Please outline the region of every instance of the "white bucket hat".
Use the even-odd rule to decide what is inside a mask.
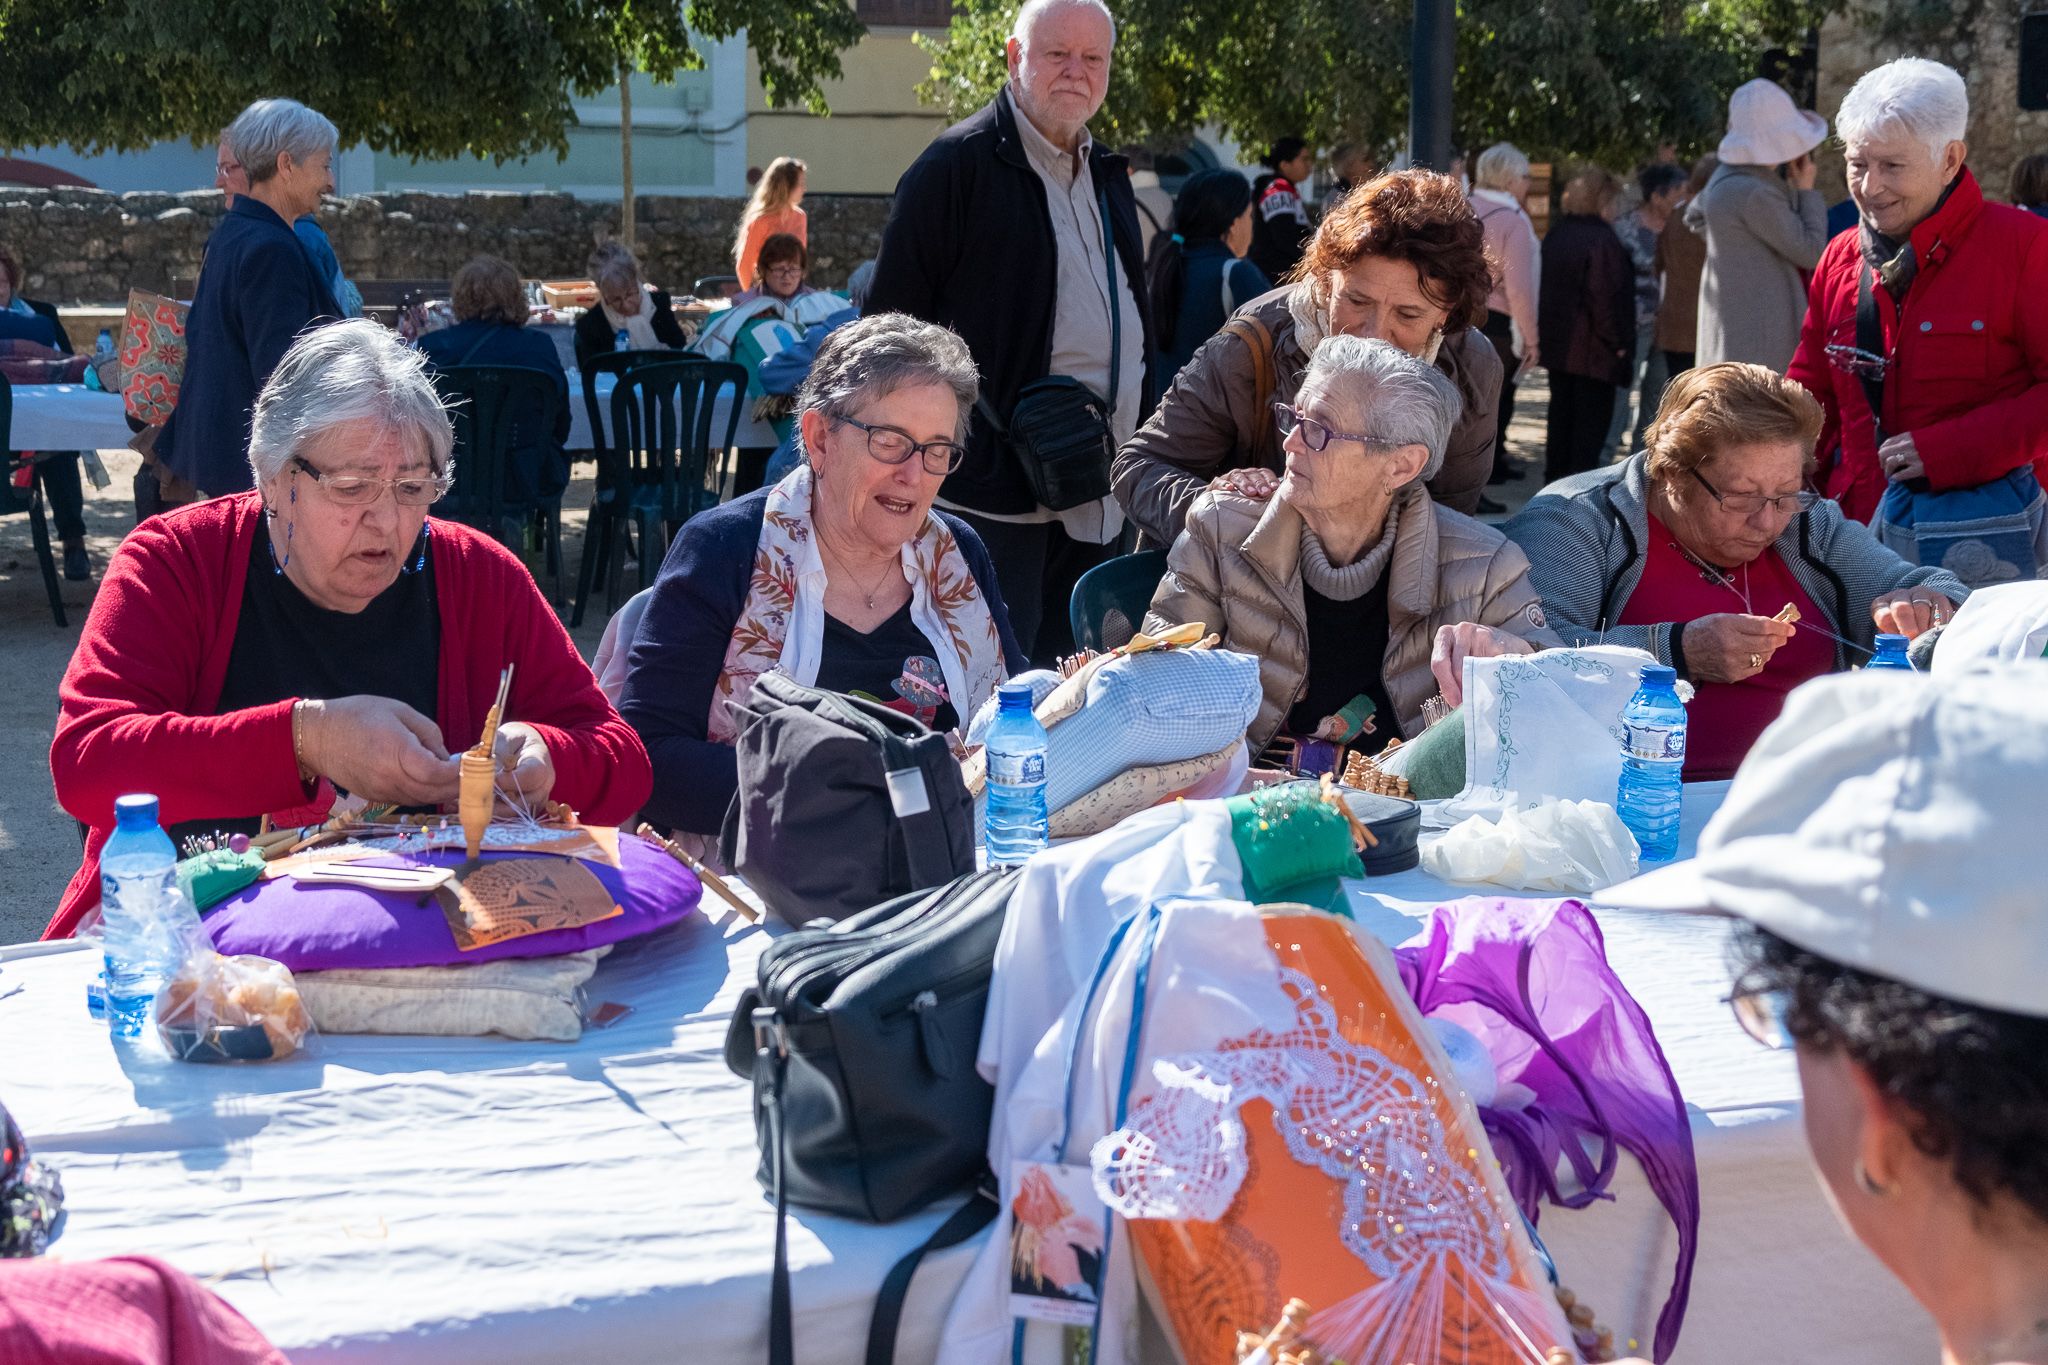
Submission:
[[[1593,898],[1596,904],[1624,908],[1714,913],[1741,917],[1815,954],[1955,1000],[2032,1016],[2048,1016],[2048,848],[2042,807],[2048,795],[2048,674],[2039,662],[1985,665],[1955,678],[1876,670],[1818,680],[1799,688],[1747,756],[1699,843],[1699,856],[1615,886]]]
[[[1790,161],[1818,147],[1828,134],[1827,120],[1811,110],[1799,110],[1784,89],[1769,79],[1757,78],[1737,88],[1730,97],[1728,131],[1719,144],[1718,157],[1724,164],[1774,166]]]

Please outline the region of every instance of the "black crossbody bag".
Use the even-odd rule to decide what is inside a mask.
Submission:
[[[1109,392],[1106,400],[1080,381],[1064,375],[1050,375],[1024,386],[1013,405],[1008,423],[1001,421],[985,397],[977,399],[977,411],[1018,460],[1038,505],[1057,512],[1105,498],[1111,493],[1110,468],[1116,449],[1112,426],[1120,382],[1122,312],[1117,291],[1115,247],[1107,191],[1097,196],[1104,235],[1105,268],[1112,334]]]

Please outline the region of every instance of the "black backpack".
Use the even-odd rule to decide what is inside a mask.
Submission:
[[[946,740],[906,714],[872,702],[800,684],[776,672],[761,676],[738,709],[750,715],[736,739],[738,787],[721,832],[721,855],[778,917],[792,924],[838,919],[902,894],[939,885],[975,867],[972,802]]]
[[[993,869],[966,875],[934,890],[902,896],[827,927],[790,932],[765,948],[757,964],[758,984],[742,995],[729,1030],[725,1058],[733,1072],[752,1081],[762,1183],[775,1200],[777,1218],[770,1332],[770,1365],[794,1361],[785,1223],[788,1203],[867,1221],[888,1222],[978,1183],[977,1191],[922,1245],[893,1267],[877,1299],[868,1342],[868,1365],[890,1365],[898,1316],[922,1255],[969,1239],[997,1213],[993,1182],[984,1178],[994,1091],[975,1068],[994,955],[1019,870]]]

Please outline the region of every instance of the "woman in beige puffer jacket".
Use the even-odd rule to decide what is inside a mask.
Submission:
[[[1422,484],[1440,464],[1460,406],[1457,390],[1442,374],[1385,342],[1339,336],[1323,341],[1314,354],[1296,406],[1278,405],[1287,467],[1275,493],[1265,471],[1246,471],[1240,485],[1207,490],[1194,504],[1147,617],[1148,632],[1197,620],[1223,636],[1223,646],[1261,659],[1262,705],[1247,738],[1255,754],[1279,734],[1312,735],[1320,721],[1360,697],[1372,699],[1377,730],[1357,747],[1376,750],[1391,736],[1420,733],[1423,702],[1440,689],[1456,705],[1464,656],[1528,652],[1561,644],[1548,627],[1523,553],[1494,529],[1432,502]]]

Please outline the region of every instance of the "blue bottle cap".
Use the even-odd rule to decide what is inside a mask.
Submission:
[[[121,827],[152,826],[158,824],[159,806],[158,796],[152,794],[129,794],[118,797],[114,803],[117,825]]]
[[[1909,642],[1906,636],[1898,634],[1881,633],[1876,635],[1874,643],[1879,651],[1895,650],[1904,651],[1907,647]]]
[[[999,708],[1007,711],[1032,709],[1032,690],[1030,684],[1021,682],[1004,682],[998,688]]]
[[[1640,682],[1644,685],[1674,685],[1676,680],[1675,668],[1667,665],[1651,664],[1643,667],[1640,676]]]

